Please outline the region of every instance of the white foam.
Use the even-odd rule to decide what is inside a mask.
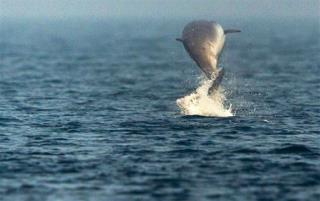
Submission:
[[[228,117],[233,116],[231,105],[227,107],[225,102],[226,100],[225,96],[224,91],[221,86],[214,93],[209,96],[207,92],[212,82],[211,80],[205,80],[201,81],[200,85],[195,91],[190,94],[176,100],[176,102],[181,111],[182,115],[196,115],[207,116],[224,117]]]

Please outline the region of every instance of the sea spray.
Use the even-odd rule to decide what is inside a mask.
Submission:
[[[208,90],[212,83],[212,80],[204,80],[200,82],[200,86],[193,92],[190,94],[176,100],[176,102],[180,110],[183,115],[196,115],[207,116],[224,117],[228,117],[233,116],[231,105],[226,108],[226,99],[223,88],[220,87],[214,92],[210,95],[208,95]]]

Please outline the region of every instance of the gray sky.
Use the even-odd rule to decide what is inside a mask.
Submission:
[[[0,0],[0,17],[36,18],[41,17],[59,18],[80,17],[88,18],[125,17],[148,17],[161,18],[184,17],[209,17],[209,16],[245,18],[246,17],[260,17],[264,18],[275,17],[295,17],[299,18],[304,17],[320,18],[320,0]]]

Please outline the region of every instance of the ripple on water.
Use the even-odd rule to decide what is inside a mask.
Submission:
[[[270,153],[279,154],[308,154],[310,155],[315,154],[317,153],[310,148],[309,149],[306,145],[298,144],[285,144],[287,145],[283,145],[279,148],[276,148],[270,151]]]

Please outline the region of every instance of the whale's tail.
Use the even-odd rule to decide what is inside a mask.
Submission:
[[[216,74],[214,78],[212,78],[212,83],[208,90],[208,95],[210,95],[215,92],[218,88],[221,82],[224,75],[224,70],[225,69],[221,68],[219,69],[218,69]]]

